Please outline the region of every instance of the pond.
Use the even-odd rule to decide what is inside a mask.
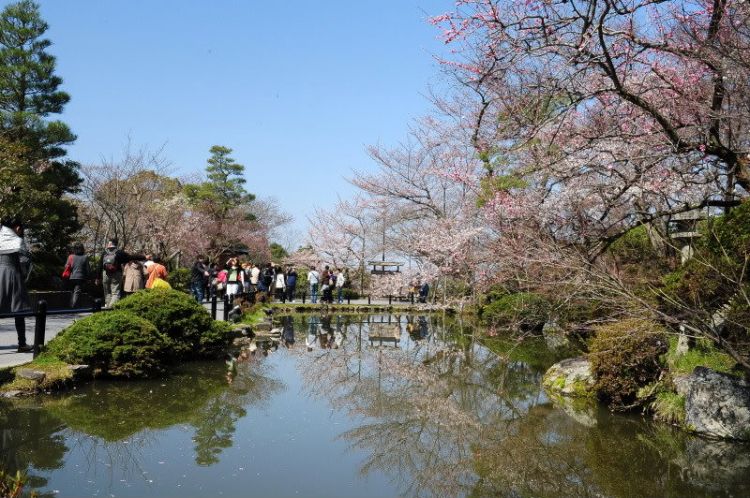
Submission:
[[[566,352],[542,339],[479,341],[477,330],[470,324],[434,316],[295,315],[278,319],[284,331],[280,341],[258,342],[236,360],[186,364],[168,378],[136,383],[96,381],[67,392],[0,403],[0,461],[7,469],[26,471],[41,496],[690,496],[750,496],[750,446],[708,441],[637,416],[614,415],[594,404],[550,399],[540,387],[544,370]]]

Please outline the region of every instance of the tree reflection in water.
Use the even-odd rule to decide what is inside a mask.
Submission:
[[[359,470],[363,476],[379,470],[398,483],[406,496],[616,496],[749,494],[750,486],[745,478],[750,468],[750,457],[744,445],[706,442],[680,431],[636,417],[613,415],[592,404],[557,409],[540,388],[545,361],[509,361],[497,356],[479,343],[473,330],[432,319],[409,317],[389,317],[402,331],[395,347],[368,340],[370,334],[384,337],[379,325],[385,317],[329,317],[295,317],[298,329],[316,335],[318,346],[311,351],[296,349],[299,371],[306,380],[308,395],[326,397],[333,408],[348,411],[356,427],[340,435],[352,451],[364,451],[367,455]],[[528,357],[538,348],[539,357],[549,361],[553,356],[542,341],[525,345],[522,354]],[[341,323],[342,338],[338,351],[330,347],[330,323]],[[734,465],[727,469],[726,461],[732,456]],[[722,478],[709,478],[719,472]],[[695,458],[696,453],[709,458]]]
[[[83,452],[88,468],[81,470],[87,478],[93,479],[102,462],[108,470],[111,487],[115,467],[125,476],[143,479],[142,450],[159,442],[159,432],[170,427],[181,425],[194,430],[195,460],[199,466],[216,465],[223,450],[231,446],[237,421],[244,416],[248,406],[266,407],[273,395],[283,389],[283,383],[271,377],[266,362],[239,362],[232,384],[227,384],[225,364],[215,363],[190,363],[169,378],[135,383],[115,382],[98,382],[79,387],[75,394],[68,393],[0,404],[0,423],[2,438],[0,450],[0,462],[11,471],[21,470],[29,473],[32,478],[31,486],[35,488],[46,486],[46,480],[33,472],[63,468],[66,453],[74,449]]]

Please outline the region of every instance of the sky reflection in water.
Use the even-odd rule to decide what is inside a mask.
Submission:
[[[228,379],[226,362],[187,364],[170,378],[138,383],[96,382],[66,393],[0,404],[1,460],[7,468],[27,470],[42,495],[57,496],[545,496],[738,496],[750,494],[750,450],[749,446],[706,441],[636,416],[613,415],[592,403],[550,400],[540,387],[542,372],[563,353],[537,338],[518,344],[501,338],[484,347],[471,325],[432,317],[327,315],[298,315],[280,320],[283,333],[280,343],[255,343],[256,353],[241,356],[234,375]]]

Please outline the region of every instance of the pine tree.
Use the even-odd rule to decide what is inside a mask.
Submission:
[[[243,186],[246,181],[243,176],[245,167],[237,163],[230,156],[232,149],[215,144],[210,150],[211,156],[208,160],[206,169],[208,181],[198,185],[191,185],[187,187],[188,196],[194,204],[200,204],[219,220],[223,220],[230,211],[247,203],[254,199],[254,195],[247,193]]]
[[[65,198],[66,194],[74,193],[81,182],[76,162],[61,159],[66,155],[65,146],[71,144],[76,138],[66,124],[60,121],[47,121],[50,115],[61,113],[70,99],[69,95],[59,89],[63,79],[55,75],[55,57],[46,51],[52,42],[42,37],[49,26],[40,16],[39,5],[29,0],[24,0],[6,6],[0,14],[0,136],[4,150],[0,157],[0,177],[13,179],[13,188],[0,193],[0,216],[21,216],[30,230],[30,234],[48,250],[60,251],[69,243],[71,235],[79,229],[75,205]]]

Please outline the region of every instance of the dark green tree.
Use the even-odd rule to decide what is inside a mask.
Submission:
[[[284,247],[274,241],[269,247],[272,261],[279,263],[289,256],[288,252],[284,248]]]
[[[55,75],[55,57],[47,52],[51,41],[42,37],[49,26],[40,16],[39,5],[29,0],[24,0],[6,6],[0,15],[0,136],[6,151],[12,151],[12,158],[0,157],[0,176],[15,178],[13,191],[5,192],[0,205],[0,216],[21,216],[27,224],[33,238],[42,243],[46,250],[60,250],[68,244],[73,233],[79,229],[75,206],[66,198],[67,194],[75,193],[81,181],[77,163],[60,159],[66,155],[65,146],[71,144],[76,138],[67,125],[60,121],[46,119],[49,115],[61,113],[70,99],[69,95],[59,89],[63,79]]]
[[[230,156],[232,149],[218,145],[213,145],[210,150],[211,156],[208,160],[206,169],[208,180],[198,185],[188,185],[186,188],[188,196],[192,203],[202,206],[219,220],[224,220],[229,212],[234,209],[246,204],[254,199],[254,195],[248,193],[244,188],[245,180],[243,176],[245,167],[237,163]]]

